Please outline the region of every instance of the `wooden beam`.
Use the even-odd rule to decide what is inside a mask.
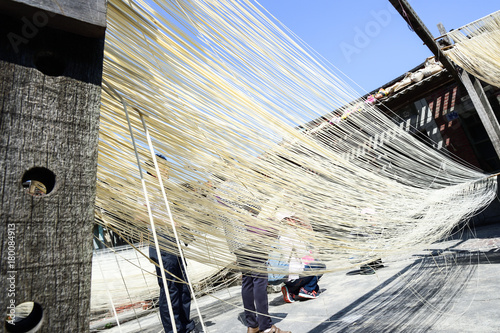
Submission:
[[[5,332],[89,332],[92,249],[92,233],[96,185],[99,115],[104,43],[103,18],[100,14],[77,13],[83,1],[12,1],[0,0],[2,8],[0,12],[0,117],[0,209],[0,249],[3,261],[0,267],[0,277],[7,287],[0,294],[0,305]],[[31,315],[20,321],[22,304],[31,308]],[[104,8],[105,0],[93,0],[88,3],[96,8]],[[53,23],[56,17],[67,23],[62,26]],[[55,3],[59,4],[57,10],[49,7]]]
[[[451,44],[451,40],[449,36],[447,36],[447,32],[444,26],[440,21],[437,25],[439,31],[441,35],[440,38],[442,38],[444,42],[447,46],[450,46]],[[437,40],[436,38],[435,40]]]
[[[30,21],[36,26],[38,22],[51,27],[89,37],[103,37],[105,32],[106,24],[106,0],[62,0],[54,1],[32,0],[0,0],[0,12],[19,19],[24,18]],[[44,19],[45,15],[49,19]]]
[[[479,116],[484,127],[499,158],[500,158],[500,126],[491,106],[482,87],[480,80],[475,78],[464,70],[462,70],[461,77],[464,85]]]
[[[427,47],[429,48],[436,58],[436,60],[439,60],[447,71],[456,81],[461,86],[461,82],[455,66],[443,53],[440,49],[433,36],[409,4],[407,0],[388,0],[408,24],[411,29],[418,35]]]

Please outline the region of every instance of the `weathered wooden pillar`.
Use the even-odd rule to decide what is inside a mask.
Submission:
[[[464,85],[485,129],[498,156],[500,159],[500,125],[487,98],[480,81],[472,75],[462,69],[461,77]]]
[[[100,97],[106,12],[106,0],[0,0],[0,210],[1,282],[0,305],[3,321],[1,332],[27,332],[37,326],[40,332],[85,332],[89,331],[92,242],[96,175]]]

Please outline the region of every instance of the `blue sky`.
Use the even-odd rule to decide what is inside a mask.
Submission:
[[[410,70],[421,63],[432,54],[416,34],[409,29],[407,24],[387,0],[256,0],[267,10],[320,54],[343,72],[366,91],[373,90]],[[423,22],[435,37],[440,36],[436,25],[441,22],[447,30],[455,29],[485,16],[500,9],[500,0],[408,0]]]

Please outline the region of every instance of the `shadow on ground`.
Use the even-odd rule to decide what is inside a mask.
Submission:
[[[480,264],[500,264],[500,252],[498,248],[484,252],[456,249],[471,238],[478,239],[486,239],[500,236],[500,226],[472,230],[465,228],[458,232],[448,239],[460,240],[453,247],[445,249],[429,249],[430,254],[418,256],[417,260],[393,276],[336,313],[327,320],[309,331],[311,333],[340,332],[423,332],[429,331],[437,321],[453,307],[456,299],[472,280]]]

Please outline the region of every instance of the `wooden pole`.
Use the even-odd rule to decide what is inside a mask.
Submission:
[[[0,297],[5,332],[78,332],[89,332],[92,243],[96,181],[99,116],[106,10],[106,0],[0,0],[0,167],[1,222],[0,231],[2,291]]]
[[[488,100],[479,80],[464,70],[462,70],[461,77],[462,81],[484,127],[496,152],[498,157],[500,157],[500,125]]]
[[[447,71],[456,81],[460,86],[461,82],[459,76],[455,67],[442,52],[431,33],[420,19],[407,0],[389,0],[389,1],[407,23],[410,28],[415,32],[434,55],[437,61],[441,62]]]
[[[440,21],[437,25],[438,29],[439,33],[440,31],[441,36],[440,36],[443,40],[446,45],[449,46],[451,45],[451,39],[445,34],[447,34],[446,30],[444,26]],[[441,50],[443,49],[441,46]]]

